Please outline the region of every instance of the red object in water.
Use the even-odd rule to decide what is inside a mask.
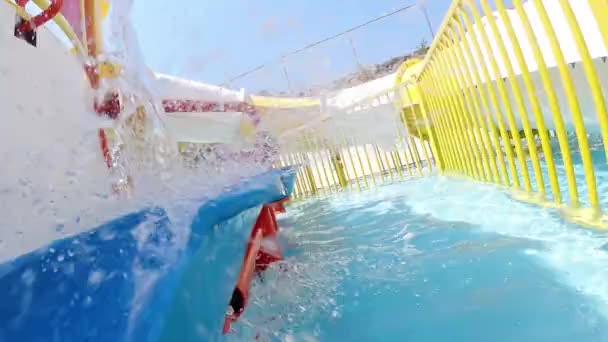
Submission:
[[[114,91],[106,94],[106,95],[101,103],[95,97],[94,104],[94,108],[97,113],[101,116],[107,116],[112,119],[116,119],[120,113],[121,109],[119,96],[118,92]]]
[[[254,105],[244,102],[217,102],[207,101],[176,99],[164,99],[162,103],[165,113],[180,113],[213,112],[239,112],[247,114],[254,124],[254,125],[258,125],[261,120]]]
[[[270,264],[284,259],[278,238],[278,226],[272,205],[264,205],[259,216],[258,221],[261,226],[263,234],[263,239],[256,260],[256,271],[260,272],[265,270]]]
[[[120,113],[121,109],[120,104],[119,94],[116,92],[109,92],[105,97],[101,105],[95,97],[94,104],[94,108],[97,114],[101,116],[107,116],[112,119],[116,119]],[[99,128],[98,133],[101,151],[104,159],[108,168],[112,168],[113,161],[112,156],[110,152],[108,140],[104,130]]]
[[[93,105],[97,114],[101,116],[105,115],[112,119],[116,119],[120,113],[120,101],[117,93],[111,93],[106,96],[106,98],[100,105],[97,101],[97,97]],[[101,148],[101,152],[108,168],[112,168],[112,156],[110,153],[110,149],[108,145],[108,139],[104,130],[100,128],[98,133],[99,137],[99,144]]]
[[[43,11],[39,14],[27,21],[23,21],[17,30],[21,32],[28,32],[34,30],[38,27],[43,25],[50,20],[60,12],[62,8],[64,0],[55,0],[50,3],[48,8]],[[17,0],[17,5],[24,8],[29,0]]]
[[[255,270],[256,262],[256,258],[261,244],[262,236],[262,230],[258,227],[257,222],[252,231],[241,270],[227,310],[222,331],[224,335],[229,332],[232,323],[238,319],[243,312],[247,303],[250,284]]]
[[[281,213],[285,213],[286,211],[284,206],[284,202],[285,203],[290,201],[290,197],[286,197],[286,198],[280,200],[276,202],[267,205],[269,206],[276,212]],[[278,224],[277,227],[278,229]]]
[[[226,102],[224,103],[207,101],[189,100],[165,99],[162,103],[165,113],[206,112],[238,112],[251,113],[255,112],[255,107],[252,105],[245,102]]]
[[[241,270],[228,308],[222,329],[222,334],[227,334],[230,330],[231,324],[237,320],[244,311],[247,303],[251,281],[255,272],[262,272],[272,263],[282,260],[283,256],[278,239],[278,227],[274,211],[275,203],[263,206],[252,230]]]
[[[98,133],[100,143],[100,147],[105,161],[108,168],[111,168],[112,164],[112,157],[110,153],[107,138],[104,130],[99,128]]]

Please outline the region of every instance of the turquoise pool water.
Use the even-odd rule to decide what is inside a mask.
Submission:
[[[294,341],[608,341],[608,270],[607,235],[567,225],[553,212],[513,201],[507,194],[490,186],[459,180],[431,177],[383,187],[358,194],[343,194],[290,206],[287,215],[280,218],[283,240],[288,256],[285,262],[275,266],[253,285],[250,306],[228,340]]]

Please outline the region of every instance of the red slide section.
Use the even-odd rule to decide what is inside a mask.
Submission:
[[[252,230],[241,270],[227,310],[222,331],[226,335],[230,330],[231,325],[241,316],[245,309],[247,302],[252,278],[255,273],[262,272],[271,264],[283,259],[283,255],[278,238],[278,232],[279,228],[276,220],[275,211],[285,212],[283,201],[267,204],[263,206]]]
[[[26,32],[34,30],[38,27],[43,25],[50,20],[60,12],[62,8],[64,0],[55,0],[50,3],[48,8],[43,11],[39,14],[35,16],[28,21],[23,21],[17,29],[22,32]],[[17,0],[16,4],[21,7],[25,7],[29,0]]]

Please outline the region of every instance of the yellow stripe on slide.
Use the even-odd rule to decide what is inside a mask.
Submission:
[[[102,20],[106,18],[109,12],[110,6],[110,4],[108,0],[99,0],[100,4],[100,8],[101,16]]]
[[[22,8],[18,6],[14,3],[9,0],[4,0],[4,2],[13,7],[16,12],[16,14],[23,18],[27,20],[31,19],[31,15],[28,13]]]
[[[245,140],[252,142],[254,141],[255,134],[257,130],[255,125],[250,118],[243,114],[240,121],[239,130],[241,137],[245,138]]]
[[[316,98],[286,98],[274,97],[260,96],[252,95],[251,98],[253,105],[257,107],[278,108],[292,108],[307,107],[320,106],[320,100]]]

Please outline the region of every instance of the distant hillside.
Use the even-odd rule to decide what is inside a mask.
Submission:
[[[334,90],[351,87],[379,78],[397,71],[401,64],[405,61],[412,58],[423,58],[428,48],[424,48],[423,50],[416,50],[415,52],[405,55],[392,58],[382,63],[364,66],[359,71],[351,73],[332,82],[331,90]]]
[[[350,73],[335,80],[328,85],[323,86],[319,86],[292,94],[282,92],[278,94],[274,94],[267,91],[261,91],[259,95],[276,96],[316,96],[327,91],[332,91],[352,87],[384,76],[397,71],[401,64],[405,61],[412,58],[423,58],[428,50],[428,44],[424,39],[413,52],[405,55],[394,57],[380,64],[365,65],[361,66],[360,70]]]

